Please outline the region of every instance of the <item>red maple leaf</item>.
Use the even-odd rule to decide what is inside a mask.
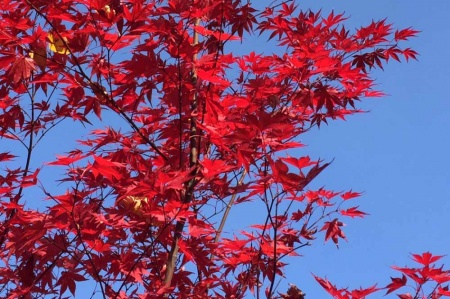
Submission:
[[[351,208],[344,210],[340,210],[340,213],[345,216],[348,216],[352,218],[357,217],[361,217],[362,219],[365,215],[369,215],[368,214],[359,210],[358,211],[358,207],[351,207]]]
[[[346,238],[343,232],[340,227],[345,225],[341,222],[337,220],[337,218],[332,221],[326,222],[323,226],[320,231],[322,231],[326,230],[325,238],[325,242],[326,241],[330,239],[336,244],[336,247],[338,244],[338,240],[339,238],[346,239]]]
[[[35,62],[32,57],[26,57],[22,56],[18,58],[17,58],[11,67],[8,72],[9,76],[12,77],[12,81],[17,84],[20,80],[28,80],[31,76],[33,72],[37,70],[37,68]]]

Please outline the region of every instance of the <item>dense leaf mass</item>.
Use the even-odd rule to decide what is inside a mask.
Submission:
[[[277,281],[283,276],[286,256],[293,256],[319,236],[336,244],[344,237],[344,217],[364,217],[365,213],[356,206],[348,206],[360,193],[309,189],[308,185],[330,164],[304,154],[299,137],[314,127],[359,112],[357,102],[365,98],[383,95],[374,88],[370,70],[381,67],[389,60],[415,59],[416,53],[400,44],[418,32],[410,28],[395,31],[386,20],[375,21],[356,30],[345,28],[345,15],[332,13],[328,15],[299,9],[293,1],[269,1],[256,4],[239,0],[212,1],[208,0],[57,0],[5,0],[0,7],[0,136],[2,144],[0,179],[0,293],[2,298],[60,298],[77,295],[82,284],[85,298],[242,298],[251,294],[273,298],[303,298],[304,293],[294,286],[284,294],[276,290]],[[420,284],[430,278],[442,284],[449,280],[448,273],[430,266],[438,257],[416,255],[414,259],[426,268],[420,269],[396,268],[404,274],[402,278],[393,278],[387,289],[389,293],[405,285],[407,276]],[[249,209],[262,208],[255,221],[232,234],[222,235],[230,209],[240,204]],[[325,280],[316,278],[335,298],[363,298],[377,288],[344,293]],[[271,43],[276,51],[272,54],[250,50],[254,44]],[[38,150],[56,154],[52,159],[39,159]],[[448,288],[439,285],[435,294],[449,295]],[[61,138],[61,149],[50,143],[50,138]],[[77,144],[67,150],[65,140],[77,140]]]

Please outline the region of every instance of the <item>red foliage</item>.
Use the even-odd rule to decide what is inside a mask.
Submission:
[[[242,298],[250,294],[264,294],[270,298],[304,298],[303,291],[292,286],[285,295],[275,290],[276,279],[283,276],[285,256],[294,256],[303,246],[309,246],[322,230],[326,241],[330,239],[337,245],[339,238],[345,238],[342,217],[363,217],[367,214],[355,207],[340,207],[361,193],[308,189],[309,184],[330,164],[299,153],[301,135],[315,126],[359,112],[356,103],[365,97],[382,96],[375,88],[370,70],[382,67],[388,60],[415,59],[416,52],[398,45],[418,32],[410,28],[395,31],[385,20],[372,23],[353,32],[344,26],[346,16],[299,10],[292,1],[276,1],[262,10],[246,1],[168,0],[85,0],[75,1],[9,0],[0,7],[0,140],[7,150],[0,152],[0,221],[0,296],[7,298],[32,298],[76,296],[81,281],[90,280],[93,287],[85,297],[122,298]],[[437,258],[427,254],[415,257],[423,269],[395,268],[405,274],[386,287],[389,293],[403,286],[407,276],[420,285],[430,279],[437,282],[436,295],[448,295],[447,272],[431,267]],[[230,209],[237,204],[249,207],[262,206],[266,213],[244,230],[229,238],[221,236]],[[237,48],[259,37],[279,48],[277,54],[263,54],[250,51],[240,55]],[[378,290],[374,287],[345,293],[322,279],[316,278],[335,298],[362,298]],[[55,128],[61,128],[60,147],[47,143]],[[51,152],[57,158],[42,158],[36,151]]]
[[[448,285],[443,285],[450,281],[450,270],[443,270],[443,267],[438,267],[433,263],[439,260],[443,256],[433,256],[431,253],[427,252],[422,254],[413,254],[413,260],[422,265],[421,268],[412,268],[408,267],[402,268],[394,266],[393,269],[402,272],[402,276],[397,278],[391,278],[391,283],[383,288],[377,288],[374,286],[364,289],[355,290],[339,289],[331,284],[328,280],[315,276],[315,278],[327,292],[337,299],[345,299],[349,298],[356,299],[364,299],[368,295],[377,291],[386,290],[386,295],[405,287],[413,290],[412,294],[409,292],[397,294],[398,297],[403,299],[424,298],[438,298],[450,296],[448,289]]]

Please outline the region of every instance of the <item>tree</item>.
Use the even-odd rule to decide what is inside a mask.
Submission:
[[[2,226],[0,231],[1,295],[7,298],[49,298],[75,295],[77,286],[87,280],[93,282],[91,297],[102,298],[241,298],[249,294],[271,298],[303,298],[303,292],[294,285],[284,293],[276,288],[289,256],[294,256],[320,235],[338,245],[339,239],[345,238],[342,217],[364,217],[365,213],[350,203],[361,194],[351,191],[311,190],[307,186],[331,163],[299,155],[300,135],[332,119],[342,119],[359,111],[357,104],[362,98],[382,96],[381,92],[373,89],[372,69],[381,68],[387,60],[415,59],[416,52],[399,44],[418,33],[410,28],[395,30],[384,19],[352,31],[343,26],[346,16],[301,10],[291,1],[254,5],[247,1],[119,0],[60,1],[16,0],[3,3],[0,20],[1,52],[0,66],[1,140],[8,150],[0,154],[3,169],[0,180]],[[397,268],[403,275],[385,288],[389,293],[407,284],[407,276],[415,280],[418,294],[423,292],[422,285],[431,279],[438,283],[432,296],[449,295],[445,282],[450,279],[448,272],[433,266],[439,257],[426,253],[413,256],[424,268]],[[230,210],[237,205],[264,205],[266,212],[249,228],[244,227],[229,239],[222,235]],[[65,151],[50,160],[40,161],[36,153],[59,128],[78,144]],[[335,298],[362,298],[378,289],[374,287],[353,291],[340,290],[323,278],[315,278]],[[259,38],[277,45],[279,52],[270,55],[249,50],[250,42]]]

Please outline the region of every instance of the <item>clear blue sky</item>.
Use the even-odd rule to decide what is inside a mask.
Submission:
[[[394,26],[403,28],[411,26],[423,32],[406,44],[419,52],[419,60],[401,64],[392,62],[385,67],[385,71],[374,73],[380,88],[389,95],[382,98],[368,99],[361,107],[371,112],[349,117],[347,122],[337,121],[305,135],[302,141],[309,146],[303,151],[313,157],[335,161],[316,180],[313,185],[317,187],[324,186],[330,189],[364,191],[364,196],[357,201],[362,210],[372,214],[365,219],[348,221],[345,230],[349,243],[342,242],[338,251],[332,243],[323,244],[323,240],[317,240],[315,245],[303,251],[304,257],[293,260],[288,268],[287,281],[295,284],[307,294],[306,299],[327,298],[326,293],[313,279],[309,273],[328,277],[332,282],[344,287],[356,288],[362,285],[367,287],[376,282],[383,286],[390,282],[389,276],[400,276],[388,268],[392,265],[412,265],[408,254],[429,251],[441,255],[450,253],[450,240],[448,232],[450,225],[450,135],[446,129],[450,128],[449,69],[450,27],[448,23],[450,12],[450,1],[394,1],[390,0],[372,1],[337,1],[311,0],[299,2],[302,8],[316,10],[322,8],[325,15],[333,8],[336,12],[345,12],[350,18],[345,23],[350,27],[358,27],[386,17]],[[450,257],[444,260],[450,269]]]
[[[350,17],[345,23],[348,28],[369,24],[372,19],[377,20],[386,18],[398,28],[413,27],[421,32],[418,37],[405,44],[419,52],[419,62],[402,63],[390,62],[383,71],[374,73],[380,88],[389,96],[367,100],[360,106],[371,113],[350,116],[346,122],[337,121],[304,135],[302,141],[308,145],[298,154],[334,161],[315,181],[311,187],[324,187],[338,191],[345,190],[364,191],[364,196],[354,202],[371,215],[364,219],[346,220],[345,232],[349,242],[341,241],[339,250],[331,243],[324,244],[323,239],[318,239],[313,246],[299,252],[305,256],[289,260],[287,277],[279,287],[278,291],[285,291],[288,283],[294,283],[306,293],[308,299],[330,298],[312,278],[311,273],[327,278],[340,286],[354,288],[379,282],[381,287],[389,282],[389,277],[397,274],[388,268],[392,265],[412,265],[408,254],[430,251],[436,254],[450,254],[450,240],[447,231],[450,226],[450,158],[448,154],[450,146],[450,135],[445,130],[450,127],[450,103],[448,94],[450,62],[448,58],[450,42],[450,27],[447,23],[450,15],[450,2],[443,0],[430,2],[414,0],[343,1],[304,0],[299,2],[302,8],[316,10],[322,8],[325,15],[333,9],[336,13],[345,12]],[[75,144],[74,140],[60,141],[68,128],[61,127],[55,129],[38,149],[39,157],[35,162],[53,160],[54,154],[72,149]],[[238,222],[249,214],[237,209],[232,212],[230,222]],[[256,51],[266,47],[265,40],[260,40],[261,44],[254,45]],[[82,126],[75,125],[71,129],[75,131]],[[450,269],[450,258],[445,259]],[[80,288],[77,293],[81,297]]]

